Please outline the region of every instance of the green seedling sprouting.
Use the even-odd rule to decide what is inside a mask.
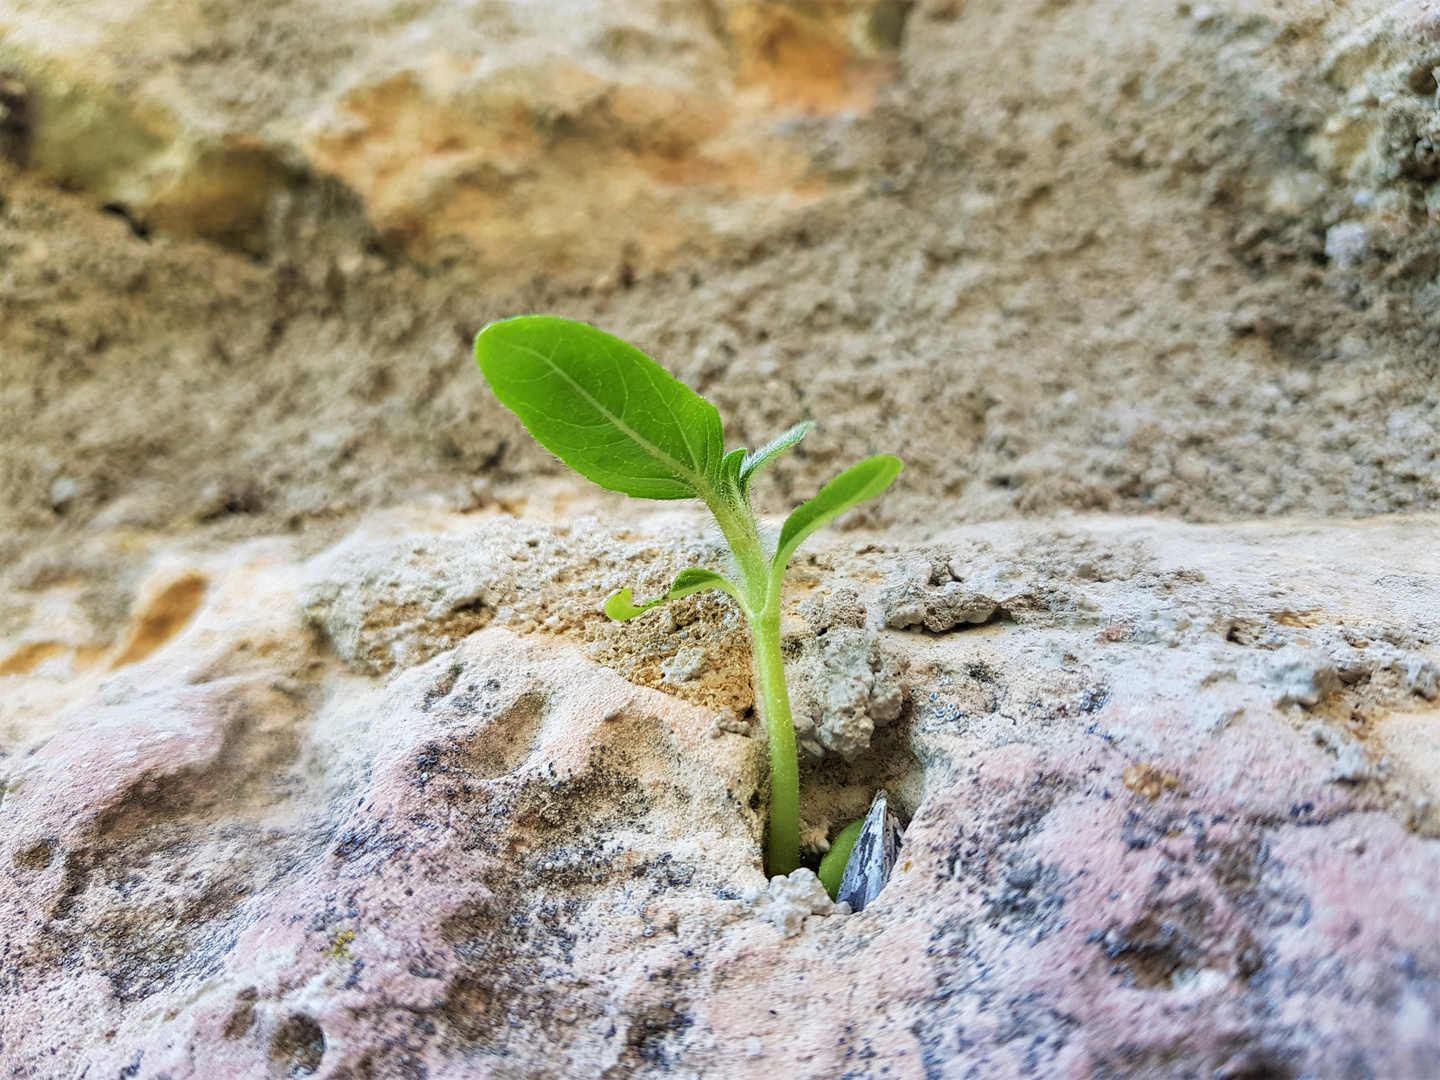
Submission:
[[[775,539],[763,535],[750,506],[750,487],[759,470],[799,443],[814,425],[802,422],[758,450],[725,451],[722,423],[716,408],[632,345],[582,323],[546,316],[524,316],[490,324],[475,339],[478,365],[499,399],[519,417],[533,436],[561,461],[605,489],[656,500],[700,499],[708,506],[733,555],[732,577],[698,567],[680,571],[666,594],[637,604],[629,588],[610,596],[604,610],[611,619],[629,620],[660,604],[709,589],[730,595],[743,611],[751,633],[762,714],[768,735],[772,777],[767,860],[769,874],[787,874],[799,867],[799,784],[796,742],[781,653],[780,619],[783,572],[800,545],[816,530],[887,488],[903,469],[902,461],[891,455],[877,455],[848,468],[790,514]]]
[[[863,818],[845,827],[833,841],[829,850],[822,859],[817,875],[832,899],[836,898],[841,887],[849,859],[865,823]]]

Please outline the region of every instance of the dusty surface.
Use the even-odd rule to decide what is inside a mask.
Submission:
[[[1422,1077],[1440,1051],[1436,595],[1440,313],[1440,23],[1427,3],[702,2],[248,5],[30,1],[0,6],[0,768],[6,825],[0,1059],[20,1076],[308,1075],[609,1075],[1020,1076]],[[754,445],[806,417],[821,427],[760,486],[765,511],[783,513],[850,460],[883,449],[908,462],[898,485],[794,567],[786,631],[806,743],[805,839],[814,854],[885,785],[914,817],[910,867],[864,916],[815,919],[787,942],[756,903],[762,773],[743,629],[726,603],[700,596],[623,627],[596,612],[610,588],[658,589],[678,566],[722,559],[699,518],[613,499],[564,475],[483,390],[468,344],[487,319],[532,309],[583,317],[634,340],[719,405],[732,443]]]

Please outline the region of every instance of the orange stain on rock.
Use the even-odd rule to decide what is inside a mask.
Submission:
[[[737,85],[764,90],[773,107],[816,115],[871,111],[878,88],[895,76],[896,64],[880,55],[865,55],[851,42],[855,5],[847,0],[824,0],[801,7],[773,2],[746,4],[731,12],[728,29],[734,44]]]
[[[1151,801],[1158,799],[1164,793],[1177,790],[1180,782],[1176,776],[1147,763],[1140,763],[1124,769],[1123,778],[1124,786],[1131,791]]]
[[[92,667],[103,659],[104,654],[109,650],[106,645],[90,644],[78,647],[75,651],[73,666],[76,671],[82,671]]]
[[[459,238],[477,267],[508,271],[524,266],[558,272],[613,269],[622,262],[634,273],[660,268],[682,248],[716,249],[726,241],[712,220],[716,210],[746,203],[749,218],[777,217],[825,197],[831,185],[801,144],[775,125],[785,117],[870,111],[877,88],[896,72],[887,52],[868,52],[850,42],[856,10],[852,0],[825,0],[802,11],[776,3],[742,4],[724,18],[728,58],[717,83],[688,88],[607,80],[563,60],[524,71],[503,72],[465,91],[453,73],[468,67],[457,58],[433,56],[426,71],[406,71],[352,92],[341,102],[333,121],[309,136],[308,151],[318,166],[360,194],[370,218],[391,245],[423,259],[426,251],[451,250]],[[717,90],[727,80],[743,93]]]
[[[65,651],[66,647],[62,643],[53,641],[30,643],[20,647],[0,662],[0,676],[29,673],[42,662]]]
[[[111,665],[113,669],[144,660],[177,634],[186,626],[202,602],[208,583],[202,575],[192,574],[177,580],[152,599],[134,625],[124,649]]]

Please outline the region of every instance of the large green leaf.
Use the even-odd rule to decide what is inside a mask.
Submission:
[[[712,589],[726,592],[733,597],[736,593],[733,584],[720,574],[699,568],[687,568],[678,574],[667,593],[637,605],[633,601],[633,591],[627,588],[619,590],[608,598],[604,606],[605,614],[613,620],[624,621],[631,619],[660,604],[698,592]]]
[[[585,324],[550,316],[522,316],[490,324],[476,337],[475,352],[481,370],[499,399],[517,415],[536,439],[568,466],[605,488],[638,497],[669,499],[703,497],[718,486],[724,452],[722,423],[715,408],[632,345]]]
[[[817,495],[793,511],[782,527],[774,566],[781,571],[802,542],[818,529],[848,510],[885,490],[903,470],[903,462],[891,455],[877,455],[851,467],[824,486]]]

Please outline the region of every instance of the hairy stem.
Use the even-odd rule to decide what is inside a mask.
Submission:
[[[781,648],[779,609],[777,605],[750,621],[762,712],[768,735],[771,765],[771,798],[766,872],[770,875],[787,875],[799,867],[799,780],[796,742]]]
[[[780,616],[784,566],[775,567],[767,556],[753,515],[746,499],[711,497],[706,500],[734,556],[740,576],[740,602],[751,631],[761,714],[767,729],[771,763],[771,799],[766,863],[768,875],[787,875],[799,867],[799,779],[796,741],[781,648]]]

